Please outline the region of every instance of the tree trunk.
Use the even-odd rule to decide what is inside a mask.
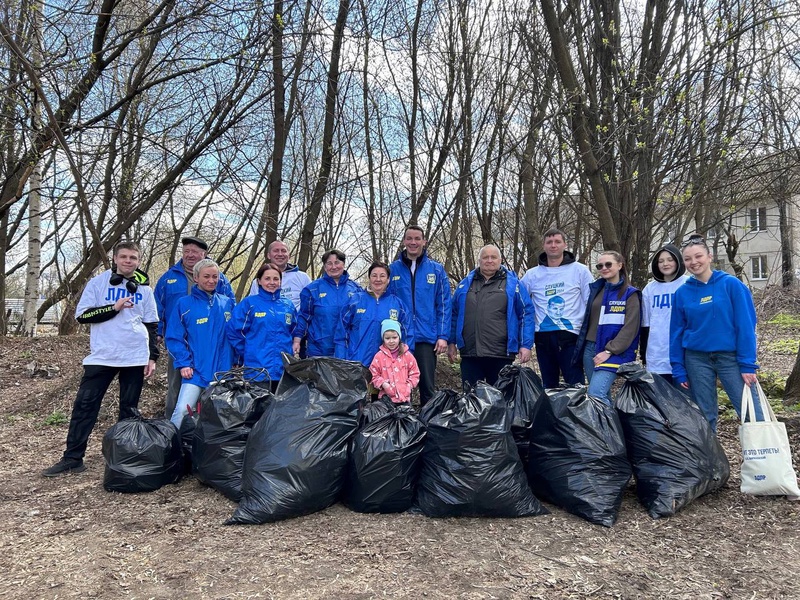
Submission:
[[[255,241],[248,255],[243,272],[245,276],[240,279],[236,294],[239,299],[246,295],[249,284],[249,273],[253,272],[256,259],[263,240],[265,254],[271,243],[277,239],[278,216],[282,186],[282,175],[287,135],[286,124],[285,87],[285,77],[283,61],[284,10],[282,0],[275,0],[274,5],[274,14],[272,20],[272,67],[274,87],[273,104],[273,147],[271,167],[268,179],[268,190],[265,206],[259,220],[255,234]]]
[[[782,287],[787,288],[793,287],[795,279],[794,272],[792,250],[792,238],[791,227],[788,216],[788,206],[789,202],[787,190],[784,184],[787,178],[782,172],[779,194],[777,201],[779,212],[779,230],[781,246],[781,279]]]
[[[34,165],[28,185],[29,190],[28,207],[29,220],[28,227],[28,254],[23,313],[21,321],[21,328],[24,336],[31,337],[36,336],[37,318],[37,306],[41,261],[41,200],[42,158]],[[41,0],[37,0],[33,7],[32,25],[33,33],[32,48],[33,66],[38,72],[42,65],[41,42],[41,23],[43,8]],[[35,89],[34,94],[32,113],[33,127],[34,131],[40,131],[42,127],[41,112],[41,102]]]
[[[349,0],[340,0],[334,31],[326,94],[325,115],[320,166],[313,192],[311,202],[307,210],[306,219],[302,229],[300,249],[298,264],[301,270],[306,270],[311,260],[313,238],[332,167],[333,155],[333,144],[340,70],[340,60],[343,37],[350,6]]]
[[[791,372],[786,382],[784,395],[783,399],[785,404],[793,404],[800,401],[800,352],[798,352]]]
[[[601,168],[595,153],[591,129],[586,115],[587,111],[571,60],[572,55],[560,26],[559,18],[552,0],[540,0],[544,19],[550,37],[554,60],[564,89],[568,95],[570,119],[574,143],[577,147],[587,180],[591,189],[597,215],[598,223],[605,249],[619,251],[621,247],[603,182]]]

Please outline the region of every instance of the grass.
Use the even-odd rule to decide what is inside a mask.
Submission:
[[[777,313],[769,322],[769,324],[776,325],[783,328],[796,328],[800,327],[800,315],[793,315],[785,313]]]
[[[66,414],[60,411],[56,410],[46,417],[44,421],[44,425],[49,426],[58,426],[66,424],[68,422]]]
[[[795,404],[787,405],[783,403],[782,396],[786,378],[773,371],[760,372],[759,373],[759,380],[766,395],[769,403],[772,409],[779,417],[781,413],[795,413],[800,412],[800,404]],[[733,407],[728,396],[724,390],[718,389],[719,414],[719,418],[727,420],[740,420]],[[774,380],[771,388],[770,381],[771,376]],[[780,389],[780,394],[773,393]]]
[[[765,349],[769,351],[777,354],[795,356],[800,348],[800,340],[793,338],[786,338],[769,342],[765,345]]]

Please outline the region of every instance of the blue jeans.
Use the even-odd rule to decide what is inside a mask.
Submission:
[[[717,431],[718,402],[716,382],[718,377],[737,414],[741,419],[741,402],[744,384],[735,352],[701,352],[689,350],[685,350],[684,362],[689,383],[689,391],[692,399],[697,405],[710,423],[713,431]],[[759,421],[764,419],[760,404],[755,405],[755,420]]]
[[[190,383],[182,383],[175,407],[170,420],[179,430],[184,417],[188,414],[187,404],[194,410],[196,407],[198,399],[204,388]]]
[[[596,354],[596,347],[595,342],[587,341],[584,348],[583,361],[584,371],[588,381],[588,386],[587,393],[602,400],[611,407],[612,403],[610,395],[610,390],[616,378],[616,372],[600,369],[596,371],[593,360]]]

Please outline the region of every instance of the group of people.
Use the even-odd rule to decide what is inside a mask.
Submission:
[[[651,267],[654,280],[641,292],[630,283],[623,256],[611,250],[598,255],[597,278],[569,252],[566,235],[559,229],[547,230],[538,263],[520,278],[503,264],[499,247],[490,244],[480,249],[477,266],[452,290],[443,265],[428,256],[424,229],[412,224],[404,233],[402,250],[393,263],[371,263],[366,290],[348,275],[344,253],[333,249],[322,255],[323,276],[313,281],[290,262],[289,248],[281,241],[273,241],[246,297],[237,303],[231,285],[216,263],[208,257],[208,243],[196,237],[183,237],[181,258],[150,289],[148,276],[138,269],[141,253],[136,243],[124,242],[115,246],[112,269],[92,278],[85,288],[75,313],[79,322],[91,324],[91,353],[84,360],[84,371],[70,421],[66,451],[59,462],[42,473],[47,476],[84,471],[83,456],[104,395],[115,374],[120,376],[120,419],[133,415],[145,377],[153,374],[161,341],[166,346],[168,389],[164,413],[178,427],[217,373],[239,365],[247,367],[254,379],[275,389],[283,371],[282,354],[334,357],[361,362],[373,400],[384,398],[393,403],[408,403],[417,385],[422,406],[434,395],[437,356],[446,353],[452,362],[460,359],[462,381],[471,385],[482,379],[493,385],[501,369],[515,361],[529,363],[534,349],[545,388],[588,383],[588,393],[610,404],[610,393],[619,365],[636,359],[637,349],[648,368],[689,394],[715,429],[718,409],[715,383],[718,376],[738,413],[744,385],[756,382],[755,310],[750,292],[738,279],[712,268],[713,256],[703,237],[693,235],[680,249],[670,243],[654,254]]]
[[[544,234],[544,249],[537,266],[527,271],[520,281],[532,297],[536,312],[535,345],[544,387],[556,387],[559,383],[559,374],[568,385],[588,382],[588,394],[611,403],[610,391],[620,365],[635,360],[638,349],[642,364],[688,394],[716,431],[718,408],[716,383],[719,378],[737,414],[741,414],[741,400],[744,386],[756,384],[756,315],[751,292],[741,281],[725,272],[713,269],[713,255],[703,236],[693,235],[679,248],[669,243],[655,252],[651,264],[653,279],[641,292],[630,284],[624,258],[614,250],[601,253],[595,266],[599,277],[594,281],[588,268],[578,263],[567,249],[566,237],[562,231],[553,228]],[[761,421],[760,407],[756,407],[756,419]]]

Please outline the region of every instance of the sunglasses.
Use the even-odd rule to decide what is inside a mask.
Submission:
[[[706,248],[708,248],[707,244],[704,238],[700,236],[691,236],[689,239],[682,243],[681,247],[682,249],[693,245],[700,245]]]
[[[609,269],[615,264],[612,262],[607,262],[603,263],[597,263],[595,266],[597,270],[608,269]]]

